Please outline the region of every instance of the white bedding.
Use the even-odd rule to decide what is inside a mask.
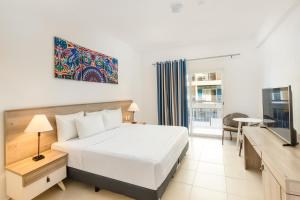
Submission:
[[[180,127],[161,126],[151,125],[140,125],[122,124],[122,127],[100,133],[90,137],[81,139],[74,139],[61,143],[57,142],[52,145],[52,149],[63,151],[68,153],[68,166],[92,173],[129,183],[150,189],[156,190],[160,186],[167,176],[173,166],[177,160],[188,141],[188,132],[186,128]]]

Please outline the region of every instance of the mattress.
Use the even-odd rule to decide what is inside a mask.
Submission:
[[[106,177],[154,190],[158,189],[168,175],[184,148],[188,142],[188,133],[187,129],[183,127],[149,125],[127,124],[123,124],[118,128],[100,133],[87,138],[79,139],[78,138],[59,143],[57,142],[52,144],[52,149],[62,151],[68,153],[68,166],[74,168],[96,174]]]

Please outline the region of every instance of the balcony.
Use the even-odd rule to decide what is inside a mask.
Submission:
[[[222,120],[223,116],[222,111],[222,104],[220,103],[207,102],[205,103],[195,103],[190,107],[191,117],[190,125],[190,130],[193,135],[198,135],[207,136],[218,137],[222,135]]]
[[[222,85],[222,80],[203,80],[201,81],[192,81],[191,84],[193,86],[211,86]]]

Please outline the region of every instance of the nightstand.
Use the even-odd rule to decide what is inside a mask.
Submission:
[[[147,125],[146,124],[148,123],[144,122],[137,122],[137,124]]]
[[[124,123],[129,124],[139,124],[146,125],[148,123],[144,122],[137,122],[135,123],[131,121],[124,121]]]
[[[131,124],[139,124],[146,125],[146,122],[131,122]]]
[[[46,157],[42,160],[38,161],[33,161],[31,157],[6,166],[6,185],[7,195],[11,198],[15,200],[27,200],[32,199],[56,184],[63,190],[65,190],[62,180],[66,178],[67,153],[62,152],[58,151],[50,150],[42,153]]]

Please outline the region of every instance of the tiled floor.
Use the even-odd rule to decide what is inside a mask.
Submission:
[[[238,156],[237,150],[234,142],[226,141],[223,147],[219,139],[213,139],[194,137],[190,139],[190,148],[183,162],[177,171],[175,177],[170,183],[161,200],[263,200],[263,193],[261,176],[255,172],[248,171],[244,171],[243,158]],[[130,200],[130,198],[103,190],[98,193],[94,193],[94,188],[74,181],[67,180],[66,185],[67,189],[64,193],[55,186],[35,199],[38,200],[70,200],[81,200],[85,199],[106,200]]]

